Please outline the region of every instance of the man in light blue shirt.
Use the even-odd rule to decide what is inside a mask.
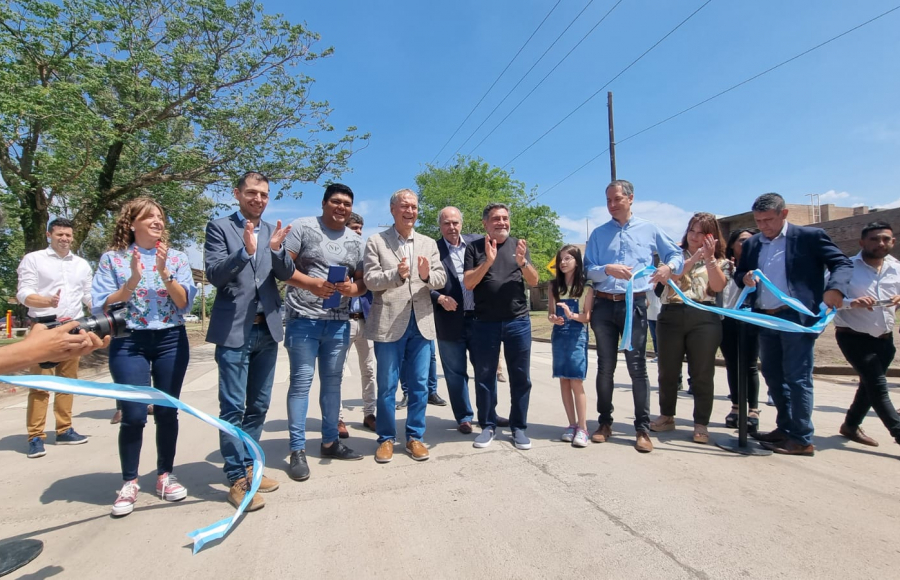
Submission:
[[[594,295],[591,324],[596,339],[598,362],[596,385],[598,399],[599,427],[592,437],[592,441],[599,443],[607,441],[611,435],[612,411],[613,378],[617,360],[618,343],[624,330],[626,316],[625,295],[627,284],[633,274],[652,263],[654,253],[660,256],[661,264],[653,275],[634,280],[634,300],[632,316],[632,351],[625,351],[627,366],[632,382],[635,411],[636,449],[644,453],[652,451],[653,447],[649,437],[649,381],[646,368],[646,340],[648,325],[646,295],[657,283],[665,283],[672,273],[680,273],[683,265],[683,251],[672,239],[653,223],[633,216],[631,209],[634,199],[633,184],[624,180],[615,180],[606,189],[607,208],[613,219],[593,230],[587,244],[584,261],[587,277],[593,281]]]

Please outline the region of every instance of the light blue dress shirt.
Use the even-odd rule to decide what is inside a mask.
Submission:
[[[627,281],[614,278],[605,273],[605,266],[619,264],[631,267],[633,273],[653,263],[653,254],[659,254],[661,261],[669,266],[674,274],[680,274],[683,267],[683,249],[656,225],[644,219],[633,216],[623,226],[613,219],[595,229],[591,234],[586,246],[585,261],[586,276],[594,282],[593,287],[596,292],[619,294],[626,292]],[[634,281],[634,292],[644,292],[650,290],[649,276],[645,276]]]
[[[474,311],[474,298],[473,291],[467,289],[463,283],[464,275],[464,262],[467,243],[460,237],[457,246],[452,245],[444,238],[445,243],[447,244],[449,255],[453,264],[455,273],[461,285],[464,301],[464,311]]]
[[[773,240],[769,240],[765,235],[760,234],[761,245],[758,260],[758,267],[773,284],[787,295],[791,295],[789,289],[786,273],[786,235],[789,225],[786,221],[781,231]],[[757,289],[759,293],[756,303],[757,307],[765,310],[776,309],[783,305],[782,301],[775,296],[761,284],[757,284]]]

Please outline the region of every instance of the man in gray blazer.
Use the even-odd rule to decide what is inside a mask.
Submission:
[[[275,227],[260,219],[269,199],[269,180],[260,173],[248,172],[239,179],[233,193],[240,207],[234,214],[208,223],[206,230],[205,269],[207,278],[217,289],[206,340],[216,345],[215,358],[219,368],[219,387],[220,419],[240,428],[259,442],[271,396],[278,343],[284,338],[280,313],[281,301],[275,279],[288,280],[294,272],[294,264],[282,244],[291,227],[282,229],[280,220]],[[252,477],[252,460],[237,439],[220,434],[220,449],[224,459],[224,470],[231,486],[228,501],[238,507],[248,491]],[[278,488],[279,483],[263,475],[259,492],[271,492]],[[264,500],[256,494],[245,511],[253,511],[264,506]]]
[[[391,461],[396,437],[395,412],[395,396],[402,363],[407,374],[409,393],[409,402],[406,426],[406,451],[417,461],[428,460],[429,454],[422,442],[425,430],[425,414],[428,396],[427,382],[431,355],[430,342],[435,339],[434,319],[430,291],[444,288],[446,275],[434,240],[415,232],[413,228],[418,215],[418,197],[412,190],[402,189],[393,194],[390,201],[390,209],[395,225],[369,238],[364,255],[364,278],[366,286],[373,292],[373,301],[366,327],[366,337],[373,340],[376,358],[377,402],[376,423],[379,447],[376,453],[376,462],[383,463]]]

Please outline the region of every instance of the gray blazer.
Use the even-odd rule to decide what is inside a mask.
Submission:
[[[296,267],[283,246],[277,254],[267,247],[275,227],[261,220],[256,255],[254,260],[244,258],[243,223],[235,213],[230,216],[209,222],[206,229],[205,254],[205,270],[207,278],[217,289],[206,340],[211,343],[231,348],[236,348],[245,345],[249,336],[257,310],[257,293],[262,304],[268,328],[274,340],[279,341],[283,340],[283,329],[280,311],[282,302],[275,280],[288,280],[293,274]]]
[[[402,337],[409,323],[410,311],[414,310],[419,331],[425,339],[432,340],[436,337],[432,304],[430,291],[444,288],[446,281],[446,273],[442,265],[435,240],[414,232],[413,245],[413,255],[410,261],[410,276],[405,281],[399,277],[398,268],[401,259],[399,243],[394,229],[390,228],[368,238],[364,256],[364,278],[367,288],[373,292],[373,300],[369,316],[366,321],[366,339],[382,342],[395,342]],[[417,256],[424,256],[429,260],[430,275],[427,284],[419,277],[417,267]]]

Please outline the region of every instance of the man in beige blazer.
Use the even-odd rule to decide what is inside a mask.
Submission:
[[[377,404],[376,425],[379,447],[376,453],[376,461],[383,464],[391,461],[396,437],[395,398],[402,363],[408,374],[409,400],[406,427],[406,451],[417,461],[428,460],[429,454],[422,441],[425,430],[425,414],[428,396],[427,381],[430,362],[430,342],[436,337],[430,291],[443,288],[446,282],[446,273],[441,263],[435,241],[413,231],[418,214],[418,197],[410,189],[401,189],[393,194],[390,200],[390,210],[394,220],[394,226],[369,238],[364,255],[364,278],[367,288],[373,292],[373,300],[366,326],[366,338],[373,340],[376,359]]]

